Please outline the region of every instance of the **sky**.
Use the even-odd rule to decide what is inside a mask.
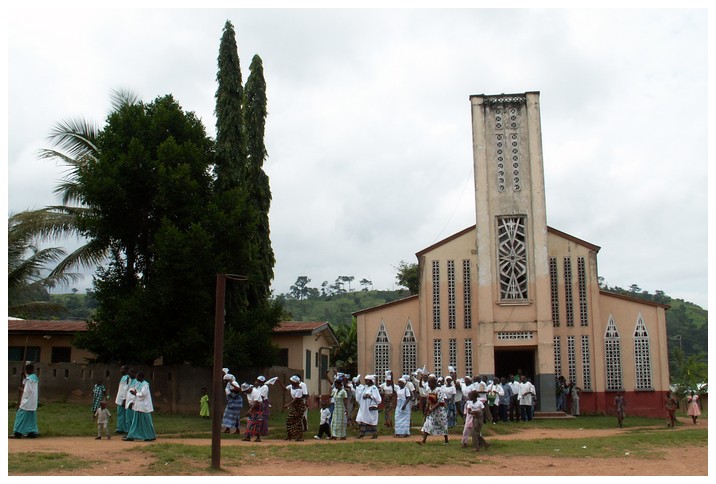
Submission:
[[[267,85],[266,164],[273,196],[270,213],[271,239],[276,258],[274,293],[287,293],[300,275],[309,277],[313,288],[342,276],[354,276],[351,288],[359,291],[362,278],[371,281],[374,289],[395,289],[398,264],[417,262],[415,253],[475,223],[470,95],[540,91],[547,225],[601,247],[597,269],[608,285],[659,291],[708,307],[708,8],[667,9],[381,8],[344,9],[230,8],[54,8],[7,8],[7,214],[59,203],[53,191],[63,175],[63,165],[37,157],[38,150],[49,147],[48,135],[59,120],[84,118],[101,126],[109,112],[112,92],[124,89],[136,93],[144,102],[171,93],[186,111],[195,112],[213,138],[218,47],[226,20],[234,25],[244,81],[253,55],[261,56]],[[74,287],[91,287],[90,274]],[[71,250],[78,243],[67,240],[64,246]]]

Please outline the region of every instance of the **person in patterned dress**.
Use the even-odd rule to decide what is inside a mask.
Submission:
[[[306,400],[303,395],[303,390],[301,386],[300,376],[294,375],[290,378],[290,385],[286,386],[286,390],[290,392],[291,400],[283,407],[288,410],[286,421],[287,436],[285,440],[303,441],[304,424],[303,423],[304,414],[306,410]]]
[[[252,385],[244,382],[241,386],[241,391],[246,394],[248,403],[247,428],[246,427],[245,437],[241,440],[250,441],[251,437],[255,437],[255,442],[261,442],[260,434],[261,432],[261,426],[263,419],[263,411],[262,404],[263,400],[260,390]]]
[[[331,421],[331,440],[335,440],[338,438],[341,440],[345,440],[347,431],[347,407],[348,395],[343,385],[343,380],[337,379],[334,383],[333,397],[334,403],[334,409]]]
[[[431,374],[428,378],[428,390],[426,400],[425,418],[424,423],[421,429],[422,437],[422,441],[417,441],[418,444],[424,445],[429,435],[443,435],[445,444],[449,444],[448,435],[447,414],[444,394],[437,385],[437,378]]]
[[[107,392],[106,387],[103,383],[102,378],[97,378],[96,382],[92,390],[92,407],[91,409],[93,418],[96,411],[100,406],[100,402],[107,399]]]
[[[222,425],[224,428],[224,433],[230,433],[233,428],[235,434],[240,434],[240,418],[243,405],[243,398],[240,385],[234,380],[229,383],[229,391],[225,390],[226,396],[226,405],[222,420]]]

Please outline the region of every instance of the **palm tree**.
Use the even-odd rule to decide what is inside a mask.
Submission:
[[[14,215],[14,222],[22,226],[22,230],[37,241],[63,239],[69,236],[82,237],[80,221],[82,217],[89,209],[83,202],[79,182],[79,171],[84,165],[97,159],[99,155],[97,142],[100,131],[96,124],[80,119],[59,121],[48,136],[53,148],[40,150],[39,155],[41,159],[52,159],[64,164],[69,168],[60,184],[55,188],[54,193],[61,197],[61,205],[50,206],[37,210],[27,211]],[[103,240],[94,239],[89,241],[63,258],[57,260],[57,264],[49,276],[60,279],[63,274],[78,268],[93,268],[105,260],[108,253],[109,243]],[[117,111],[124,106],[139,103],[138,97],[132,92],[119,90],[112,93],[111,97],[112,111]]]
[[[64,309],[61,305],[50,303],[47,296],[47,289],[77,280],[78,274],[66,271],[59,273],[50,270],[48,266],[62,260],[66,253],[60,248],[55,247],[39,249],[35,243],[35,234],[22,222],[23,214],[12,215],[8,220],[8,314],[12,316],[34,317],[40,315],[55,313]]]
[[[357,374],[358,351],[357,348],[357,319],[353,317],[350,325],[342,324],[335,326],[335,332],[339,345],[333,349],[331,357],[334,366],[343,372],[353,375]]]

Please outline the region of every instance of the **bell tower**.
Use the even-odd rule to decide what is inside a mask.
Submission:
[[[471,95],[477,243],[477,305],[478,309],[477,342],[477,367],[480,374],[494,375],[496,360],[509,361],[510,352],[530,355],[533,384],[542,388],[540,398],[549,398],[544,385],[554,384],[554,347],[551,317],[549,268],[539,92],[528,92],[520,94]]]

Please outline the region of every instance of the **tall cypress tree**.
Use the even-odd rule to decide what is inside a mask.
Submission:
[[[264,141],[267,112],[266,84],[263,72],[262,60],[258,55],[254,55],[250,67],[250,73],[245,88],[244,122],[247,148],[247,186],[249,203],[256,207],[256,229],[252,235],[257,267],[257,275],[260,279],[258,298],[265,299],[269,297],[269,288],[274,276],[275,259],[270,239],[269,212],[271,201],[271,193],[269,179],[263,168],[267,153]]]
[[[234,29],[231,22],[227,21],[225,25],[219,48],[215,116],[216,114],[216,150],[215,171],[218,190],[228,190],[238,186],[242,178],[246,159],[243,126],[243,90],[240,64]]]
[[[276,352],[270,342],[271,331],[281,318],[281,307],[269,301],[274,259],[268,236],[268,208],[270,204],[270,192],[268,178],[261,167],[267,155],[263,142],[266,113],[266,96],[262,68],[251,80],[251,101],[245,99],[246,93],[241,84],[241,73],[233,25],[226,21],[219,51],[216,100],[217,134],[215,156],[215,201],[217,209],[215,236],[216,252],[220,253],[218,271],[248,276],[246,281],[230,281],[226,288],[225,362],[229,367],[272,365]]]

